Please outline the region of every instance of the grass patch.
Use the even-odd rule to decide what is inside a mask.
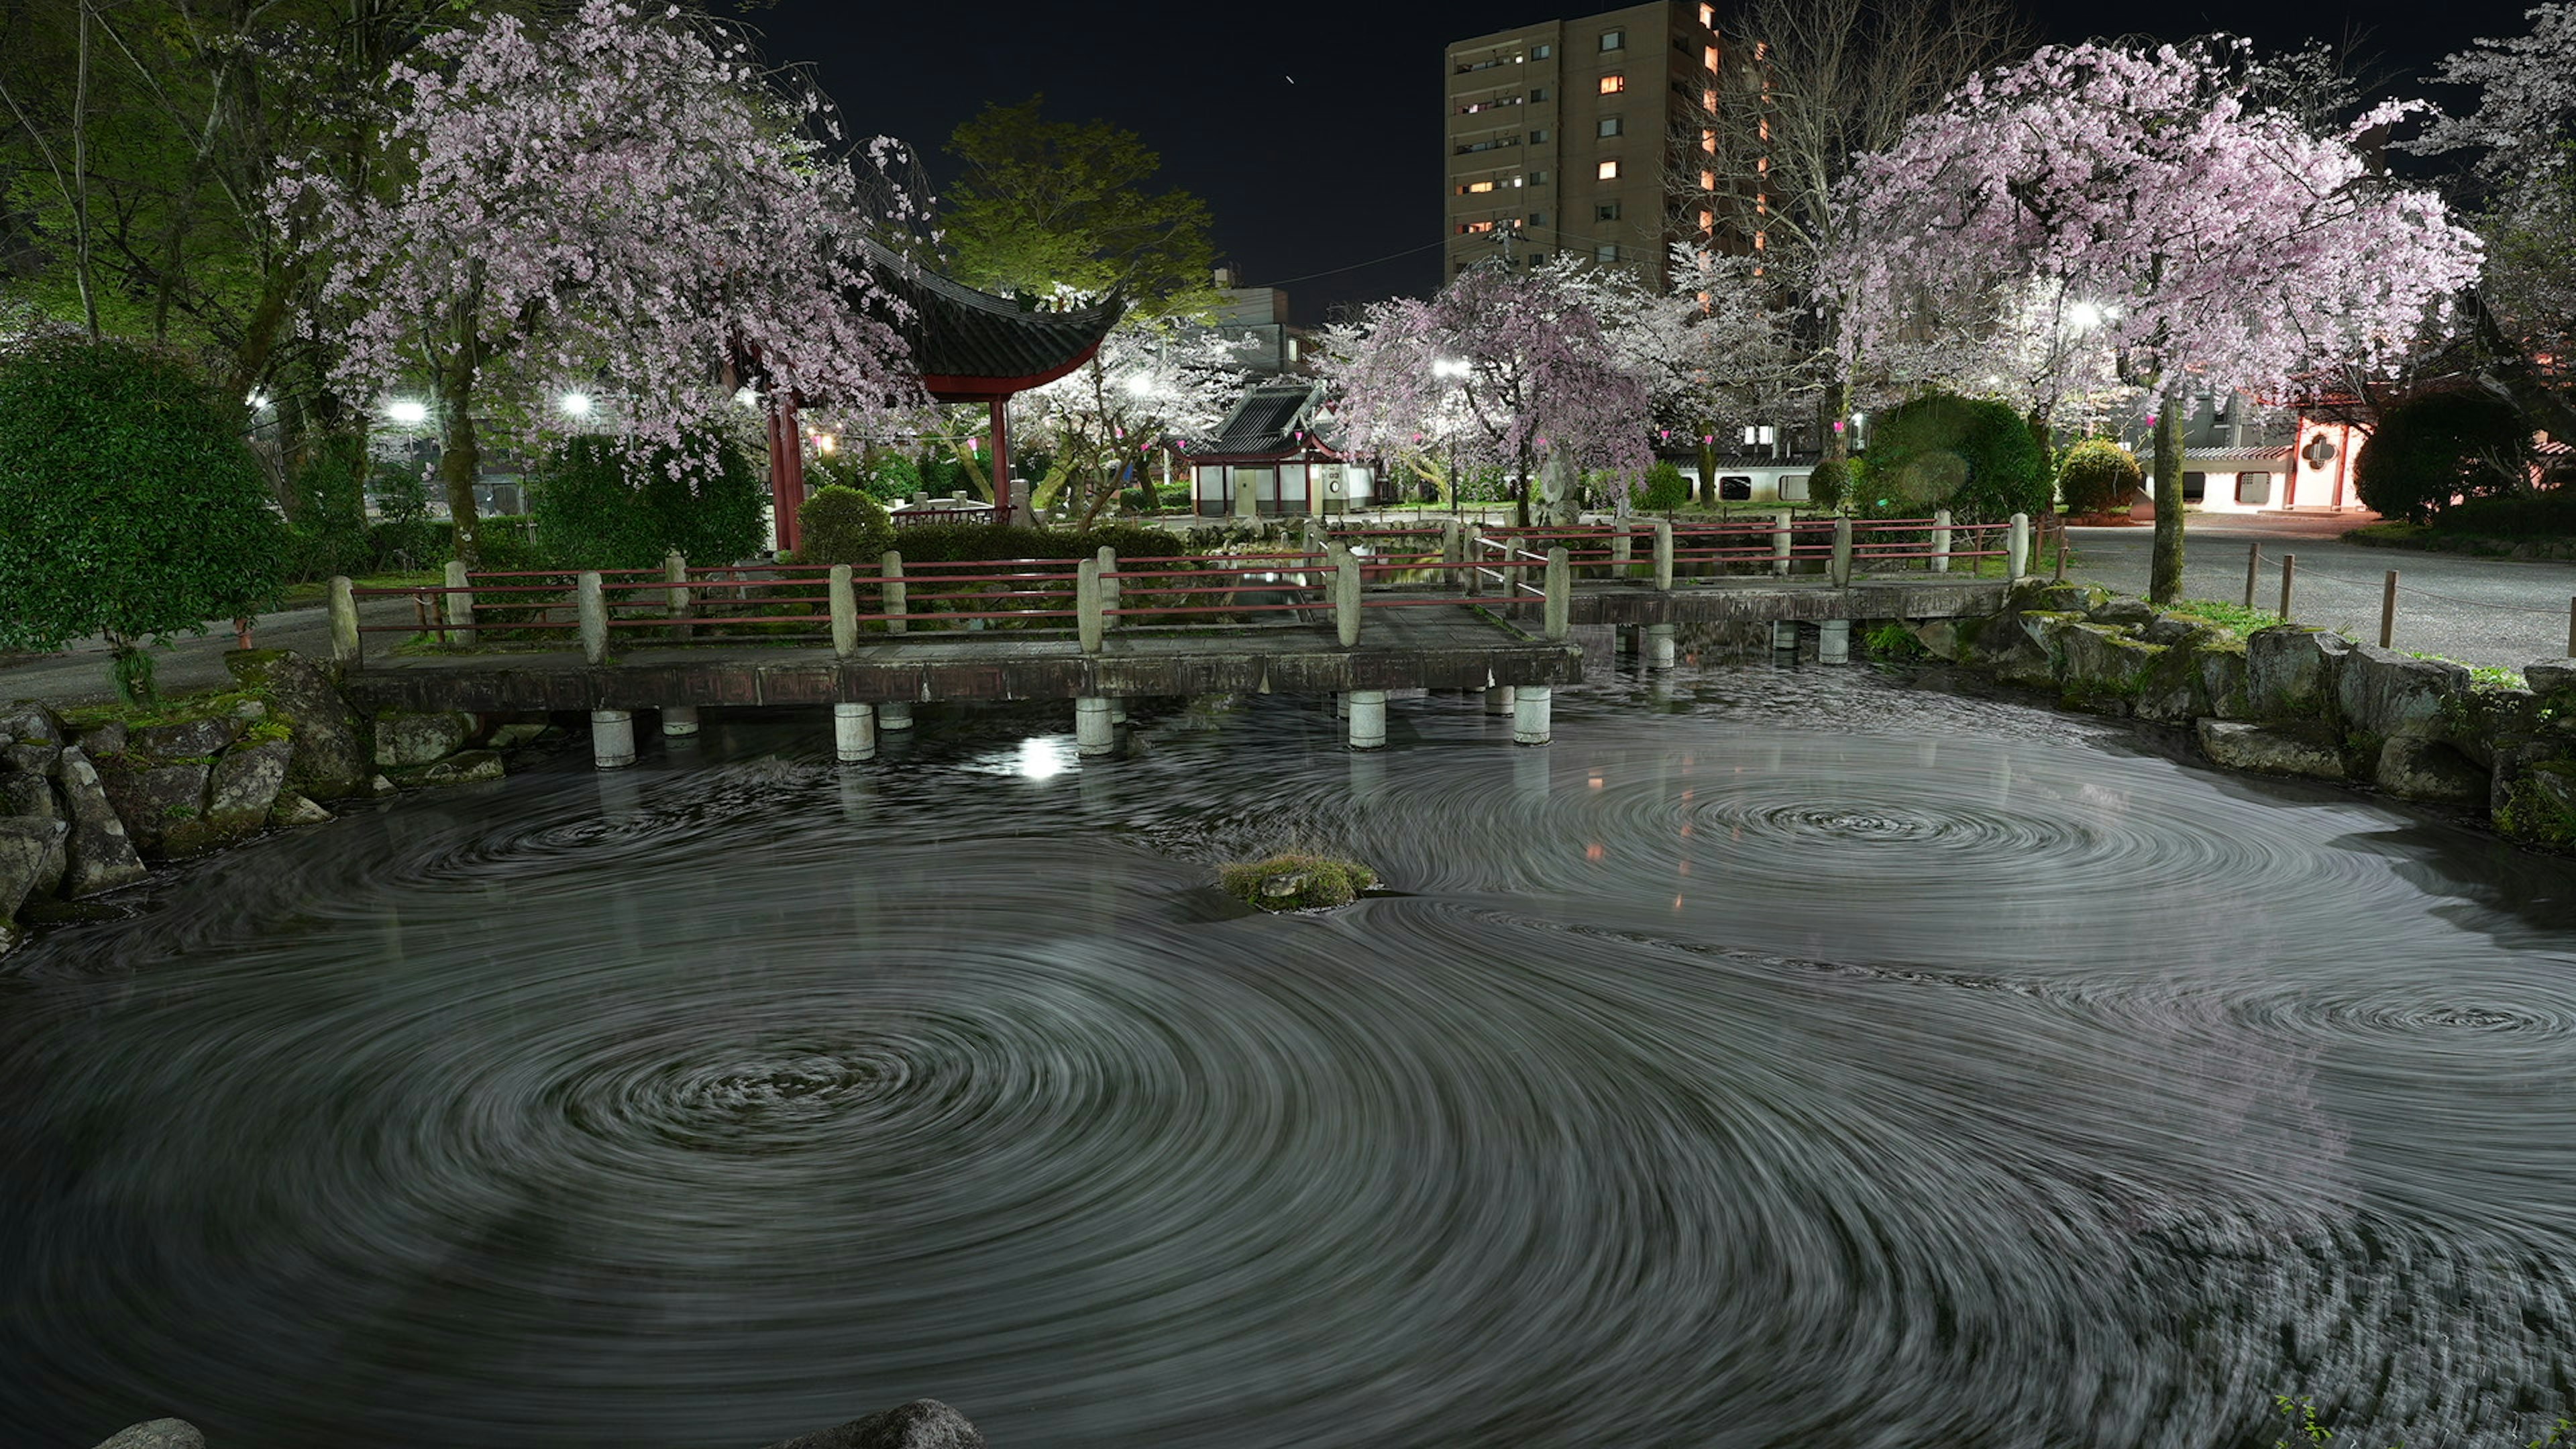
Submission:
[[[2409,650],[2409,657],[2430,661],[2453,664],[2468,670],[2472,687],[2491,690],[2520,689],[2529,687],[2522,671],[2504,667],[2474,665],[2434,653]]]
[[[1918,660],[1928,657],[1929,652],[1912,631],[1900,622],[1886,621],[1872,627],[1863,635],[1863,643],[1868,653],[1874,657],[1892,660]]]
[[[2164,613],[2182,617],[2218,628],[2240,638],[2253,631],[2279,625],[2285,622],[2278,614],[2260,609],[2250,609],[2232,602],[2202,599],[2185,599],[2158,606]]]
[[[1219,878],[1222,888],[1240,900],[1263,910],[1277,911],[1346,905],[1378,881],[1373,869],[1357,862],[1308,853],[1290,852],[1254,862],[1220,866]]]
[[[262,699],[260,695],[234,688],[209,688],[192,693],[163,697],[157,705],[147,708],[114,703],[93,703],[67,707],[57,711],[67,728],[74,731],[87,730],[111,723],[121,723],[132,731],[232,715],[244,703]]]

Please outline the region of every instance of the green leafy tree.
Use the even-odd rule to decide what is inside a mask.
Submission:
[[[696,564],[726,564],[747,556],[759,546],[764,489],[745,448],[728,436],[689,436],[675,446],[647,447],[628,440],[588,435],[570,439],[553,450],[531,480],[531,507],[539,550],[551,563],[580,568],[640,568],[653,566],[674,550]]]
[[[1050,299],[1065,289],[1094,296],[1121,291],[1138,315],[1155,316],[1203,312],[1212,302],[1213,243],[1206,204],[1186,191],[1152,189],[1161,159],[1133,133],[1100,121],[1073,123],[1042,117],[1043,95],[1015,106],[990,105],[955,130],[946,149],[963,165],[942,217],[950,268],[958,279],[993,292]]]
[[[1877,423],[1869,450],[1868,485],[1856,501],[1857,511],[1912,517],[1946,506],[1961,520],[1998,521],[2014,513],[2041,513],[2047,510],[2052,490],[2047,458],[2023,417],[2005,402],[1936,393],[1904,403]]]
[[[2389,408],[2355,462],[2355,485],[2363,504],[2385,516],[2423,523],[2460,500],[2516,491],[2528,484],[2533,456],[2528,423],[2512,401],[2489,392],[2460,390],[2423,394]]]
[[[243,439],[244,411],[173,357],[127,344],[50,336],[21,344],[0,358],[0,648],[52,650],[94,633],[110,641],[120,693],[140,704],[154,697],[145,643],[253,612],[275,594],[286,538],[266,484]]]

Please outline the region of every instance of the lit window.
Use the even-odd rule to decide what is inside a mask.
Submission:
[[[1705,209],[1698,211],[1698,227],[1704,233],[1713,231],[1714,216],[1711,211]]]
[[[1616,179],[1620,174],[1620,162],[1614,159],[1600,162],[1597,169],[1597,179],[1607,180]]]
[[[1484,233],[1493,231],[1495,223],[1491,220],[1486,220],[1462,224],[1460,228],[1460,234]]]
[[[1534,47],[1532,57],[1538,59],[1546,59],[1552,56],[1552,46],[1547,44],[1541,44]]]
[[[1486,180],[1471,183],[1461,189],[1461,194],[1472,194],[1489,192],[1495,189],[1495,183],[1490,180]]]
[[[1719,71],[1719,53],[1716,46],[1712,45],[1704,48],[1704,68],[1713,74]]]
[[[1702,4],[1699,8],[1700,24],[1704,27],[1714,28],[1714,9],[1712,4]]]
[[[1716,177],[1714,171],[1704,169],[1700,174],[1700,186],[1703,191],[1714,191],[1716,187]]]
[[[1596,221],[1615,221],[1621,218],[1621,202],[1613,201],[1596,204]]]
[[[1624,29],[1612,29],[1602,33],[1599,39],[1599,49],[1604,52],[1619,50],[1624,47]]]
[[[1623,117],[1612,116],[1603,118],[1598,122],[1597,135],[1601,137],[1615,137],[1623,134]]]
[[[1604,75],[1599,79],[1598,90],[1600,94],[1615,94],[1625,91],[1625,80],[1623,75]]]
[[[1701,144],[1703,151],[1713,155],[1717,148],[1717,132],[1713,129],[1703,129]]]
[[[1705,88],[1702,93],[1702,104],[1704,109],[1712,113],[1718,109],[1718,97],[1715,88]]]

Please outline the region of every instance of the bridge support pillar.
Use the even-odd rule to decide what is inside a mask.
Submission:
[[[664,706],[660,712],[661,732],[666,736],[695,736],[700,730],[699,707],[687,705]]]
[[[1776,652],[1795,652],[1799,643],[1799,626],[1795,621],[1776,620],[1771,623],[1771,647]]]
[[[1845,664],[1849,662],[1850,620],[1823,620],[1819,625],[1819,662],[1825,664]]]
[[[1546,745],[1551,741],[1552,688],[1548,686],[1518,686],[1514,702],[1514,743],[1521,745]]]
[[[1677,665],[1677,627],[1672,624],[1655,624],[1643,627],[1646,667],[1651,670],[1671,670]]]
[[[1515,686],[1489,686],[1483,691],[1484,713],[1490,716],[1501,716],[1511,714],[1515,705]]]
[[[1082,697],[1075,700],[1075,716],[1077,752],[1082,756],[1101,756],[1113,753],[1115,748],[1114,724],[1112,719],[1113,701],[1104,697]]]
[[[604,770],[633,766],[637,758],[631,711],[623,710],[593,710],[591,714],[591,732],[595,767]]]
[[[1355,750],[1374,750],[1384,748],[1386,741],[1387,693],[1381,690],[1351,691],[1343,697],[1347,705],[1349,747]]]
[[[914,724],[911,701],[887,701],[875,705],[878,729],[889,732],[912,729]]]
[[[837,759],[844,764],[865,762],[873,758],[877,749],[875,707],[865,703],[835,703],[834,708],[834,739]]]

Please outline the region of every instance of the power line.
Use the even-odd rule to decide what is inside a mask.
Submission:
[[[1445,239],[1363,262],[1269,282],[1263,285],[1281,286],[1357,270],[1441,247],[1447,244]]]

